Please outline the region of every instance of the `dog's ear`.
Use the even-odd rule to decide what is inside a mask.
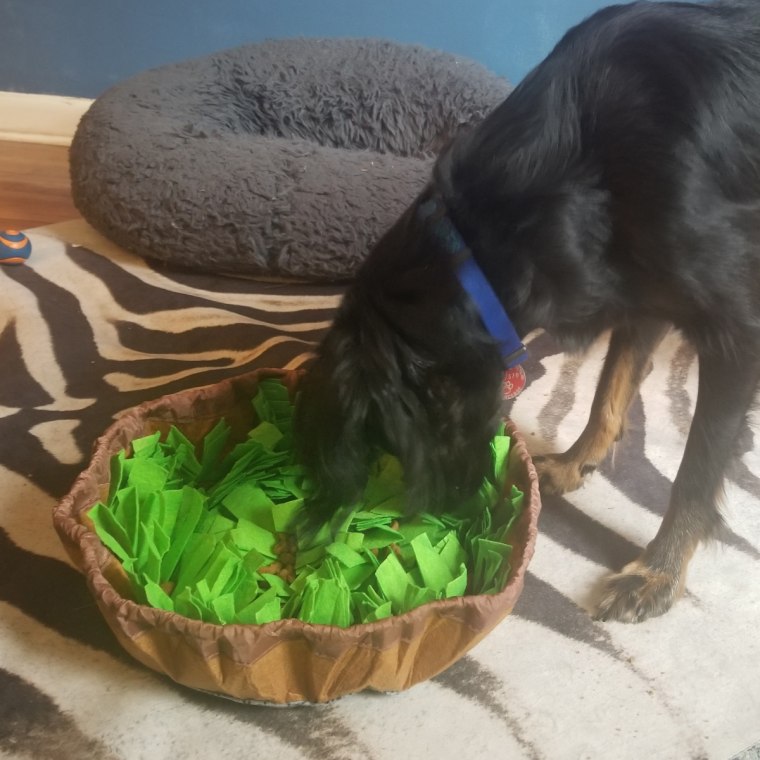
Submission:
[[[363,488],[367,478],[369,453],[365,430],[370,400],[361,376],[361,366],[353,360],[359,348],[354,332],[345,324],[336,323],[320,346],[319,353],[303,380],[296,407],[295,427],[298,458],[315,477],[314,490],[309,500],[309,509],[312,514],[327,517],[338,507],[356,500]]]
[[[401,342],[378,312],[363,288],[355,287],[347,292],[332,327],[319,347],[317,356],[304,378],[296,409],[296,437],[299,459],[315,477],[314,490],[309,506],[311,513],[326,515],[343,505],[355,502],[362,493],[368,477],[370,460],[376,446],[388,447],[390,443],[384,431],[389,426],[383,416],[396,409],[408,395],[408,377],[404,381],[399,354]]]

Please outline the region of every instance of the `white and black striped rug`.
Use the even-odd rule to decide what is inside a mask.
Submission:
[[[537,548],[522,596],[513,614],[465,658],[437,678],[398,695],[356,695],[320,708],[277,709],[245,706],[188,691],[138,665],[120,650],[64,554],[51,525],[51,506],[66,492],[89,452],[93,440],[121,410],[158,395],[215,381],[259,366],[294,367],[303,363],[329,321],[341,292],[334,287],[268,284],[159,270],[107,243],[79,222],[30,232],[34,250],[28,265],[0,270],[0,758],[220,758],[366,760],[492,758],[674,758],[727,758],[760,740],[760,446],[750,441],[726,488],[726,513],[731,532],[724,545],[702,550],[692,564],[686,597],[666,616],[635,626],[593,623],[587,611],[591,590],[605,572],[631,559],[656,532],[680,458],[694,398],[696,358],[674,333],[666,340],[634,406],[629,431],[613,458],[582,490],[566,498],[545,498]],[[568,446],[583,426],[604,351],[601,343],[584,359],[563,357],[545,335],[531,340],[530,385],[510,411],[535,454]]]

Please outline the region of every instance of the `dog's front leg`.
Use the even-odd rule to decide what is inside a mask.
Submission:
[[[650,356],[666,332],[667,327],[660,321],[644,319],[635,324],[616,328],[611,335],[609,347],[592,406],[588,423],[578,439],[565,453],[536,457],[534,461],[539,475],[542,492],[559,494],[574,490],[581,486],[586,475],[594,471],[607,455],[614,442],[622,436],[629,407],[640,385],[650,366]]]
[[[718,503],[726,467],[734,453],[736,439],[744,428],[760,375],[760,362],[752,356],[743,364],[738,360],[729,363],[723,358],[700,355],[699,384],[696,407],[683,458],[673,485],[669,508],[656,536],[639,558],[608,578],[598,608],[598,618],[635,622],[661,614],[668,610],[682,590],[688,563],[698,543],[716,536],[722,524]]]

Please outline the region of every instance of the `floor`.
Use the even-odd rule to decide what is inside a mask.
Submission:
[[[68,147],[30,143],[0,141],[0,229],[25,229],[72,219],[80,217],[71,199],[68,164]]]

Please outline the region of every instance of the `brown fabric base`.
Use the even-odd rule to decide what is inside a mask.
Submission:
[[[84,513],[107,489],[111,456],[129,445],[133,439],[175,425],[196,443],[224,416],[241,439],[254,422],[250,400],[260,379],[278,375],[294,390],[300,373],[274,370],[258,370],[232,380],[171,395],[142,405],[126,413],[99,439],[90,464],[54,511],[54,525],[74,563],[86,574],[89,587],[101,611],[122,646],[140,662],[186,686],[242,699],[275,703],[326,702],[360,690],[399,691],[434,676],[459,659],[511,611],[522,590],[526,568],[534,550],[540,501],[536,474],[519,433],[510,424],[507,431],[515,438],[510,457],[510,480],[526,492],[525,509],[514,530],[513,576],[500,594],[470,596],[433,602],[402,615],[369,624],[342,628],[308,624],[292,619],[261,625],[214,625],[136,603],[128,598],[129,588],[120,565],[88,526]]]

